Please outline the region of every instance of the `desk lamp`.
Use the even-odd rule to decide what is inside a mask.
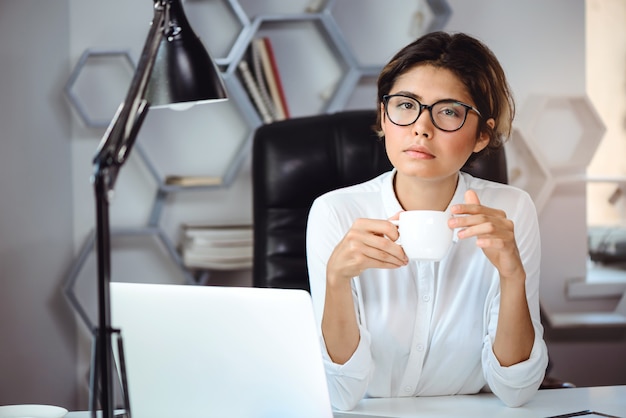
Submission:
[[[217,67],[188,23],[180,0],[154,0],[154,14],[145,44],[126,96],[108,127],[98,147],[93,161],[94,171],[92,179],[95,194],[97,233],[96,247],[97,257],[98,324],[94,331],[94,343],[91,368],[90,391],[90,406],[92,417],[96,417],[96,400],[98,391],[103,418],[113,418],[113,358],[112,335],[121,332],[111,328],[110,296],[111,252],[110,244],[109,203],[119,171],[129,155],[149,106],[187,106],[184,104],[227,99],[226,92]],[[130,407],[123,360],[123,350],[119,350],[122,384],[127,413],[130,417]],[[120,338],[117,347],[121,346]]]

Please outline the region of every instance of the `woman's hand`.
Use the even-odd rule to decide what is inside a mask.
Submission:
[[[407,264],[408,260],[401,246],[393,242],[399,238],[398,228],[387,220],[368,219],[362,218],[356,220],[344,237],[335,248],[330,257],[327,266],[327,277],[329,281],[339,280],[346,282],[370,268],[396,268]],[[390,219],[398,217],[396,215]]]
[[[408,260],[402,248],[394,242],[399,236],[397,227],[387,220],[367,219],[357,219],[333,251],[327,263],[327,282],[322,320],[322,332],[328,353],[333,362],[342,364],[350,359],[357,347],[360,340],[360,336],[351,289],[351,279],[369,268],[396,268],[407,264]],[[396,213],[391,219],[398,218]]]
[[[513,223],[502,210],[482,206],[475,191],[469,189],[465,194],[465,204],[454,205],[451,209],[452,215],[467,215],[453,217],[449,222],[450,228],[462,228],[457,235],[461,239],[476,237],[476,245],[481,248],[486,256],[499,272],[501,278],[525,277],[524,269],[515,239]]]

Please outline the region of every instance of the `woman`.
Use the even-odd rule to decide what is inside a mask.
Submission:
[[[536,210],[528,194],[514,187],[475,178],[459,170],[472,154],[503,146],[502,142],[510,133],[515,106],[503,71],[494,54],[479,41],[467,35],[438,32],[425,35],[399,51],[383,69],[378,80],[378,130],[394,169],[368,182],[328,193],[315,201],[310,211],[307,233],[307,253],[311,292],[320,330],[326,372],[333,406],[338,409],[352,409],[362,397],[427,396],[474,393],[490,389],[508,406],[519,406],[531,398],[541,384],[548,361],[539,314],[539,284],[540,242]],[[409,261],[398,243],[398,229],[392,222],[401,210],[447,210],[453,215],[448,226],[455,230],[455,241],[445,258],[438,262]]]

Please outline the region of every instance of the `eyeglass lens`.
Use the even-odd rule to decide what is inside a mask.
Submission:
[[[429,107],[431,120],[436,127],[444,131],[454,131],[460,129],[463,125],[467,116],[468,108],[461,103],[453,100],[444,100],[435,103]],[[387,105],[387,114],[393,124],[404,126],[412,124],[417,120],[423,109],[428,109],[418,101],[409,97],[398,95],[388,96]]]

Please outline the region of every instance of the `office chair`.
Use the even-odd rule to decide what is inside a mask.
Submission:
[[[253,286],[261,287],[295,288],[309,290],[306,260],[305,237],[308,212],[314,199],[328,191],[366,181],[392,168],[385,151],[383,143],[372,130],[376,119],[375,111],[357,110],[290,119],[262,126],[255,132],[252,153],[254,246],[253,265]],[[504,149],[485,155],[476,155],[467,162],[463,169],[474,176],[504,183],[508,181]]]

